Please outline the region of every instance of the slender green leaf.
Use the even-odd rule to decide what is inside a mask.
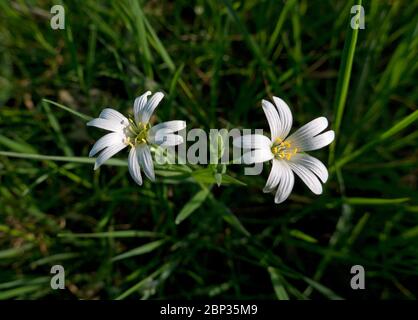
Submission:
[[[345,197],[344,202],[351,205],[382,205],[395,204],[399,204],[407,202],[411,199],[407,198],[398,198],[392,199],[372,198],[366,198],[352,197],[350,198],[346,198]]]
[[[209,193],[210,193],[210,189],[208,188],[203,188],[203,189],[196,193],[185,205],[177,216],[174,223],[178,224],[182,222],[184,220],[197,209],[201,206],[206,199]]]
[[[347,24],[347,32],[349,36],[346,38],[342,56],[339,75],[337,83],[337,88],[335,102],[335,121],[333,127],[335,134],[335,139],[330,148],[330,163],[333,163],[334,159],[335,147],[339,134],[347,98],[348,91],[352,70],[356,46],[358,35],[360,28],[351,28],[351,21],[352,17],[350,15],[349,20],[351,20]],[[356,4],[361,6],[362,0],[357,0]],[[361,15],[361,11],[358,11],[357,15]]]
[[[306,277],[302,277],[304,278],[302,279],[315,289],[326,297],[330,299],[331,300],[341,300],[344,299],[335,293],[330,289],[323,285],[319,283],[318,282]]]
[[[164,244],[166,241],[165,239],[161,239],[153,242],[148,243],[134,249],[128,251],[122,254],[118,255],[111,259],[112,262],[118,261],[123,259],[130,258],[136,256],[145,254],[151,252],[155,250]]]
[[[72,109],[56,102],[52,101],[48,99],[43,99],[44,102],[51,104],[60,108],[80,118],[85,121],[89,121],[93,119],[91,116],[86,115],[82,113]]]
[[[2,250],[0,252],[0,259],[14,258],[21,255],[25,252],[33,248],[34,245],[29,243],[27,244],[20,246],[22,247],[13,248]]]
[[[69,238],[116,238],[145,237],[156,237],[160,235],[156,233],[150,231],[124,230],[121,231],[98,232],[94,233],[60,233],[59,232],[58,237]]]
[[[280,300],[289,300],[289,297],[285,288],[283,278],[277,269],[270,267],[267,268],[267,269],[270,275],[271,279],[277,299]]]
[[[296,229],[293,229],[289,232],[291,236],[305,241],[308,242],[313,243],[317,243],[318,241],[318,240],[307,234],[301,231]]]

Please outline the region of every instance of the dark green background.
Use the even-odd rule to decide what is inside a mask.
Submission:
[[[54,1],[0,1],[0,298],[107,299],[169,298],[316,299],[352,298],[359,299],[415,299],[418,292],[417,107],[418,1],[364,1],[365,29],[354,32],[350,27],[352,1],[318,1],[137,1],[66,1],[66,30],[51,30],[49,10]],[[228,166],[227,173],[248,185],[213,185],[212,171],[178,175],[177,167],[160,168],[156,183],[147,182],[140,188],[133,182],[125,166],[104,166],[94,173],[92,163],[80,163],[103,132],[85,126],[86,122],[76,115],[41,99],[46,99],[95,118],[103,107],[111,106],[125,113],[130,110],[135,97],[147,90],[166,92],[166,97],[157,110],[157,120],[186,119],[189,128],[269,128],[259,102],[276,94],[286,100],[292,108],[295,128],[319,116],[326,116],[338,134],[333,147],[311,152],[329,166],[330,176],[322,196],[314,196],[299,179],[290,198],[280,206],[274,204],[272,195],[261,192],[269,171],[268,165],[260,177],[243,176],[243,166]],[[51,291],[49,270],[53,264],[62,264],[66,271],[66,290]],[[366,268],[366,291],[350,289],[350,267],[357,263]],[[179,225],[174,219],[199,191],[194,203],[196,210]],[[204,190],[211,186],[211,193],[203,200]],[[45,159],[44,155],[75,158]],[[126,160],[127,152],[117,156]]]

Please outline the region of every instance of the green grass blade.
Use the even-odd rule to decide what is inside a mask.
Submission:
[[[392,127],[388,130],[381,134],[379,138],[380,141],[384,141],[389,138],[396,134],[410,125],[414,123],[418,120],[418,110],[417,110],[412,113],[397,123]]]
[[[362,147],[344,157],[340,158],[336,163],[334,167],[332,167],[330,171],[332,171],[337,168],[342,167],[349,162],[355,159],[378,144],[384,142],[388,139],[402,130],[406,128],[410,125],[416,122],[418,118],[418,109],[397,123],[389,129],[381,134],[370,142]]]
[[[203,204],[207,197],[210,192],[210,189],[205,187],[194,195],[185,205],[177,216],[174,223],[178,224],[180,223],[188,217]]]
[[[142,288],[152,281],[161,274],[169,272],[174,268],[176,264],[172,262],[168,262],[158,269],[152,273],[124,292],[115,298],[115,300],[122,300],[129,296],[135,292],[137,292]]]
[[[330,154],[329,163],[333,163],[335,155],[335,148],[336,142],[339,138],[340,128],[343,116],[347,98],[348,91],[352,70],[352,68],[355,52],[358,35],[360,28],[352,29],[350,23],[348,23],[348,33],[349,35],[346,39],[345,43],[341,62],[339,75],[337,83],[337,88],[335,101],[334,106],[335,104],[335,121],[333,125],[333,128],[335,132],[335,138],[334,142],[330,145]],[[356,4],[361,5],[362,1],[358,0]],[[357,13],[359,15],[361,11]],[[350,15],[350,20],[352,18]]]
[[[33,291],[38,291],[41,287],[37,285],[35,286],[24,286],[0,292],[0,300],[5,300],[9,299],[16,298],[23,296],[28,293],[35,292]]]
[[[150,44],[152,44],[154,48],[160,55],[163,60],[171,71],[175,71],[176,68],[174,63],[164,46],[160,40],[157,34],[145,15],[143,15],[144,22],[145,26],[149,33],[150,38]]]
[[[81,163],[86,164],[94,164],[96,158],[82,157],[77,157],[55,156],[44,155],[25,153],[10,152],[4,151],[0,151],[0,156],[4,156],[8,157],[28,159],[43,161],[43,160],[47,160],[63,162]],[[117,166],[127,166],[127,161],[116,159],[109,159],[106,163],[106,165]]]
[[[98,232],[96,233],[59,233],[57,237],[68,238],[127,238],[136,237],[140,238],[143,237],[156,237],[161,236],[157,233],[148,231],[132,230],[123,230],[121,231]]]
[[[119,255],[118,255],[111,259],[112,263],[113,262],[133,257],[151,252],[155,250],[164,244],[167,241],[164,239],[163,239],[152,242],[146,244],[131,250]]]
[[[138,1],[130,0],[130,7],[132,11],[132,15],[133,23],[136,29],[137,43],[138,49],[143,55],[143,59],[141,59],[143,63],[145,72],[148,78],[153,78],[153,71],[151,64],[153,59],[149,47],[147,39],[147,34],[144,21],[145,16],[142,10]]]
[[[372,198],[366,198],[352,197],[350,198],[346,198],[345,197],[344,202],[351,205],[380,205],[399,204],[404,203],[409,201],[411,199],[407,198],[398,198],[392,199]]]
[[[280,300],[289,300],[289,297],[284,285],[284,280],[280,273],[279,273],[277,269],[270,267],[267,268],[267,269],[270,275],[271,279],[277,299]]]
[[[295,4],[297,0],[288,0],[290,1],[286,1],[278,19],[274,30],[270,37],[267,49],[267,55],[269,56],[274,48],[274,47],[278,41],[278,38],[282,29],[284,23],[288,16],[289,12]]]
[[[0,144],[16,152],[21,153],[36,153],[36,150],[30,145],[24,142],[17,141],[0,134]]]
[[[93,117],[91,117],[82,113],[65,106],[56,102],[52,101],[48,99],[43,99],[44,102],[51,104],[60,108],[80,118],[85,121],[89,121],[93,119]]]
[[[51,109],[47,101],[43,100],[42,105],[47,115],[49,121],[52,128],[55,132],[57,136],[58,141],[57,142],[58,147],[63,151],[66,156],[74,156],[74,155],[69,145],[67,140],[63,134],[61,128],[60,124],[55,116],[51,111]]]
[[[223,0],[230,14],[237,25],[245,40],[248,45],[261,66],[266,74],[270,79],[271,81],[276,82],[276,78],[274,74],[260,48],[256,42],[248,31],[246,27],[232,6],[230,0]]]
[[[318,240],[311,236],[301,231],[296,229],[291,229],[289,233],[292,237],[305,241],[311,243],[317,243],[318,241]]]
[[[34,246],[33,244],[29,243],[16,248],[12,248],[3,250],[0,251],[0,259],[5,259],[14,258],[33,248]]]
[[[330,299],[331,300],[343,300],[343,298],[338,295],[332,291],[332,290],[327,287],[323,285],[318,282],[306,277],[303,277],[303,280],[308,284],[326,297]]]

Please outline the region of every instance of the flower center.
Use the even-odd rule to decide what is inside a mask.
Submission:
[[[130,146],[133,147],[138,144],[144,144],[148,143],[148,133],[151,126],[149,123],[145,123],[147,124],[140,122],[138,123],[131,117],[128,118],[130,125],[126,128],[127,132],[126,133],[127,136],[125,140],[125,143]]]
[[[292,146],[290,142],[281,140],[280,138],[277,138],[273,143],[271,150],[275,157],[276,158],[285,159],[289,160],[297,153],[298,149],[296,148],[292,148]]]

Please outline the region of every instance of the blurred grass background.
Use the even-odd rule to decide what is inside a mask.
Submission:
[[[363,1],[366,17],[364,30],[352,30],[350,26],[352,1],[317,0],[211,1],[65,1],[65,30],[51,30],[49,9],[56,1],[0,1],[0,299],[103,299],[224,298],[247,299],[334,299],[338,298],[415,299],[418,293],[417,101],[418,33],[418,1]],[[266,166],[262,176],[243,176],[243,166],[228,166],[228,175],[247,183],[215,186],[205,174],[178,173],[176,167],[160,170],[156,183],[147,182],[140,188],[131,180],[123,161],[116,160],[94,173],[92,163],[85,159],[94,141],[104,133],[88,127],[73,111],[94,117],[107,105],[126,113],[131,108],[134,98],[147,90],[162,90],[166,95],[157,112],[157,120],[186,119],[190,128],[268,128],[259,100],[276,95],[284,98],[292,108],[295,128],[321,115],[326,116],[337,135],[335,145],[310,153],[327,163],[331,174],[322,196],[314,196],[298,179],[292,196],[283,204],[275,206],[272,195],[261,193],[270,169]],[[51,291],[49,271],[53,264],[62,264],[66,271],[66,290]],[[358,263],[366,268],[366,290],[352,290],[350,268]],[[179,224],[174,223],[179,213],[188,217]],[[125,160],[126,152],[118,157]]]

